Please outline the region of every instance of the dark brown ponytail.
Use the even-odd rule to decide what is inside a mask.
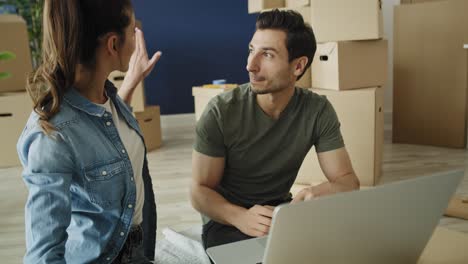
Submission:
[[[74,83],[77,69],[77,65],[81,64],[87,67],[92,67],[95,63],[96,50],[99,37],[109,32],[116,32],[123,36],[124,29],[130,24],[130,12],[132,8],[130,0],[44,0],[43,27],[42,64],[28,77],[27,88],[34,104],[34,110],[39,116],[40,125],[45,133],[49,134],[56,129],[49,121],[54,115],[58,113],[65,93]]]

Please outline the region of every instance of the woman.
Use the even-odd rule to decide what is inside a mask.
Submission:
[[[25,214],[27,251],[24,259],[25,263],[148,263],[154,258],[156,226],[156,210],[151,180],[149,176],[142,134],[128,104],[135,87],[151,70],[161,55],[158,51],[149,61],[141,30],[135,28],[135,18],[130,0],[46,0],[44,4],[43,23],[43,63],[31,76],[28,82],[28,90],[34,102],[34,109],[18,142],[18,153],[24,168],[23,177],[29,191]],[[129,71],[119,92],[106,78],[113,70]]]

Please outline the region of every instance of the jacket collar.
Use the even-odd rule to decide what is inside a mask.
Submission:
[[[105,114],[105,108],[95,104],[85,97],[80,94],[73,86],[64,94],[64,100],[68,103],[73,107],[78,109],[90,115],[101,117]],[[111,100],[115,103],[117,91],[116,87],[110,82],[111,81],[106,80],[105,85],[105,90],[110,100]]]

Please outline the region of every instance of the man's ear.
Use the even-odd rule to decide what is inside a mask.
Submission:
[[[308,62],[308,58],[306,56],[302,56],[302,57],[297,58],[293,61],[294,65],[294,75],[296,76],[300,76],[305,70],[306,66]]]

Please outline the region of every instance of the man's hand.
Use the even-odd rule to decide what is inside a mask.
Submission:
[[[245,234],[254,237],[259,237],[267,235],[269,231],[271,224],[274,209],[275,208],[271,206],[267,206],[255,205],[249,209],[244,211],[238,218],[234,224],[235,227]]]
[[[317,197],[317,195],[314,191],[314,187],[311,186],[303,189],[298,193],[297,194],[291,202],[292,203],[296,203],[302,201],[307,201]]]

